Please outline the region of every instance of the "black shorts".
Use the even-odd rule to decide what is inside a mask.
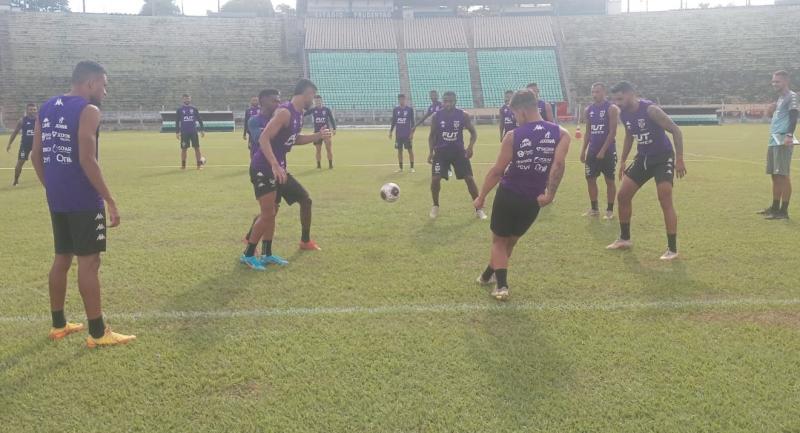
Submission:
[[[408,150],[412,150],[413,144],[412,139],[408,138],[396,138],[395,145],[395,149],[400,150],[404,149]]]
[[[501,237],[520,237],[524,235],[537,218],[540,208],[537,200],[526,199],[513,192],[508,190],[501,185],[498,187],[493,204],[490,227],[494,234]]]
[[[18,160],[22,161],[26,161],[29,160],[30,154],[32,150],[32,143],[28,144],[22,142],[19,149]]]
[[[199,143],[199,137],[197,132],[192,133],[181,133],[181,149],[188,149],[190,146],[194,148],[199,148],[200,144]]]
[[[436,150],[433,158],[432,171],[432,176],[440,176],[446,180],[449,179],[449,170],[452,165],[457,179],[460,180],[473,175],[470,161],[466,156],[464,149],[448,149]]]
[[[585,174],[587,178],[597,178],[602,173],[606,179],[613,179],[615,178],[617,158],[615,151],[613,154],[608,154],[602,159],[597,159],[596,156],[587,154],[585,166]]]
[[[106,219],[104,210],[92,210],[94,211],[70,212],[51,212],[51,218],[53,230],[55,254],[74,254],[78,256],[87,256],[106,251]]]
[[[261,170],[250,168],[250,176],[254,189],[256,200],[267,194],[276,191],[276,203],[280,203],[282,198],[287,204],[291,205],[309,197],[308,193],[302,185],[289,173],[287,173],[287,179],[285,184],[279,184],[274,177],[271,169]]]
[[[667,153],[669,154],[647,156],[645,155],[637,155],[634,161],[629,165],[625,171],[625,175],[630,178],[640,187],[653,177],[656,183],[668,182],[672,185],[674,178],[674,153]]]

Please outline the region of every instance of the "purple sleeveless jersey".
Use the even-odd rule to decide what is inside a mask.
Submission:
[[[324,128],[330,128],[328,116],[328,108],[324,107],[315,108],[312,109],[311,114],[313,122],[314,130],[316,132],[318,132]]]
[[[196,124],[197,120],[197,115],[198,111],[195,107],[183,105],[178,111],[180,113],[179,115],[180,133],[193,133],[197,132],[197,128]]]
[[[455,108],[452,110],[442,110],[434,114],[432,122],[438,125],[439,134],[434,148],[438,150],[449,149],[464,149],[463,131],[466,117],[466,113],[459,109]]]
[[[540,115],[544,120],[546,116],[546,108],[547,104],[544,100],[539,99],[537,103],[538,110]]]
[[[252,107],[252,106],[248,108],[246,112],[248,119],[249,117],[258,116],[260,113],[260,107]]]
[[[45,186],[48,202],[51,212],[75,212],[99,210],[104,208],[103,200],[87,178],[80,164],[78,130],[81,113],[88,103],[85,99],[79,96],[59,96],[50,99],[42,106],[38,116],[41,126]]]
[[[503,127],[503,135],[517,127],[517,123],[514,114],[509,105],[505,104],[500,108],[500,117]]]
[[[560,127],[552,122],[540,121],[525,124],[514,129],[513,157],[500,182],[503,188],[509,190],[526,199],[534,200],[545,191],[551,166],[554,158],[556,145],[560,139]]]
[[[647,112],[648,108],[655,103],[647,100],[640,100],[637,111],[631,112],[622,111],[620,117],[628,133],[632,135],[637,142],[637,155],[650,156],[663,155],[668,154],[673,152],[672,144],[663,128],[650,118]]]
[[[266,158],[261,149],[258,141],[263,130],[266,126],[271,118],[263,114],[258,114],[253,117],[251,117],[248,123],[248,129],[251,134],[250,142],[251,141],[250,151],[251,161],[251,168],[265,170],[269,169],[269,163]]]
[[[35,132],[35,125],[36,117],[29,117],[26,115],[23,119],[21,131],[21,144],[26,147],[32,146]]]
[[[399,139],[406,139],[410,138],[411,134],[413,118],[413,110],[410,106],[402,107],[398,106],[394,108],[393,116],[394,116],[396,123],[396,137]]]
[[[609,109],[612,104],[606,100],[599,104],[592,104],[587,107],[589,121],[590,125],[589,138],[588,155],[596,156],[608,137],[610,124],[609,121]],[[609,156],[616,152],[615,141],[613,138],[606,152]]]
[[[434,114],[442,110],[443,109],[443,105],[441,101],[437,101],[432,103],[431,104],[428,108],[427,113],[430,114]]]
[[[294,144],[297,135],[301,132],[303,123],[303,112],[296,110],[291,101],[280,105],[280,108],[284,108],[288,110],[291,116],[289,126],[285,126],[280,129],[278,133],[271,142],[273,153],[283,169],[287,168],[286,159],[286,154],[291,151],[291,148]]]

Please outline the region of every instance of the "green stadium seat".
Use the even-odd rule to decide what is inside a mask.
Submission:
[[[541,96],[545,101],[554,102],[559,102],[564,100],[558,64],[555,50],[549,49],[540,49],[536,50],[525,50],[477,51],[477,57],[483,91],[484,103],[486,107],[498,107],[502,105],[505,91],[523,89],[529,82],[536,82],[540,88]]]
[[[309,67],[310,77],[317,85],[320,93],[325,99],[327,105],[335,109],[391,109],[396,104],[396,96],[400,91],[400,84],[397,53],[384,52],[315,52],[309,54]]]
[[[409,79],[411,91],[412,103],[419,108],[427,107],[429,100],[429,90],[438,90],[440,94],[451,89],[458,95],[458,106],[465,108],[470,108],[474,107],[467,52],[408,52],[407,57]]]

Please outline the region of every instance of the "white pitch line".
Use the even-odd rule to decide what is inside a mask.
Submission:
[[[344,307],[299,307],[233,310],[179,311],[162,311],[115,313],[108,314],[108,318],[135,320],[201,320],[246,318],[301,317],[352,315],[360,316],[422,314],[452,314],[478,312],[509,312],[522,311],[545,312],[601,312],[655,310],[665,311],[670,310],[741,307],[765,307],[796,306],[800,305],[800,298],[786,299],[739,298],[739,299],[658,301],[649,302],[565,303],[536,303],[532,302],[499,304],[492,302],[473,304],[390,305],[371,307],[356,306]],[[0,316],[0,323],[29,322],[27,323],[46,321],[50,317],[42,315],[28,316]]]
[[[376,167],[396,167],[398,163],[375,163],[373,164],[338,164],[337,167],[365,168]],[[222,164],[214,165],[208,164],[203,167],[210,168],[247,168],[251,166],[248,164]],[[142,166],[137,168],[144,169],[174,169],[179,168],[182,166],[172,165],[164,165],[160,166]],[[715,161],[708,159],[689,159],[684,162],[715,162]],[[492,165],[496,162],[471,162],[472,165]],[[316,167],[312,164],[291,164],[292,167]],[[568,160],[567,163],[574,164],[583,164],[579,161],[575,160]]]
[[[755,161],[723,157],[714,155],[710,155],[691,153],[686,152],[685,154],[688,155],[699,157],[711,158],[719,160],[735,162],[751,164],[758,165],[764,165],[763,163]]]

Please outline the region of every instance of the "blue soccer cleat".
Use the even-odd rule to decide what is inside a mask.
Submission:
[[[240,258],[240,263],[244,264],[251,269],[258,271],[265,271],[266,269],[262,263],[260,258],[255,256],[249,256],[242,255]]]
[[[263,255],[260,259],[262,265],[266,266],[270,264],[274,264],[280,266],[286,266],[289,262],[279,256],[273,254],[269,256]]]

